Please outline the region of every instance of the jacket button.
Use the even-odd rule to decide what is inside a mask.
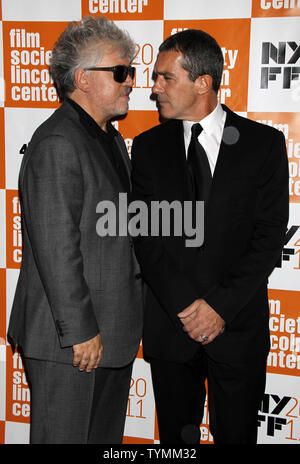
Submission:
[[[141,273],[139,273],[135,275],[135,279],[138,280],[142,278],[142,277]]]

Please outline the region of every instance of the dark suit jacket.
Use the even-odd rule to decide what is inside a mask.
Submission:
[[[288,167],[284,137],[282,133],[272,128],[241,117],[224,107],[227,113],[223,137],[214,174],[205,217],[205,229],[204,245],[200,248],[186,248],[185,237],[138,237],[135,244],[136,254],[147,286],[144,331],[144,353],[149,356],[181,362],[191,358],[200,345],[183,331],[177,314],[198,298],[204,298],[226,322],[226,331],[205,347],[207,354],[214,358],[225,362],[229,359],[239,361],[266,355],[269,349],[267,280],[280,255],[288,219]],[[184,145],[182,121],[171,120],[135,137],[132,149],[132,167],[133,199],[146,201],[157,200],[180,201],[191,200]]]
[[[11,315],[8,334],[14,343],[21,346],[26,357],[71,363],[73,356],[72,345],[86,341],[100,332],[104,349],[101,367],[116,367],[125,365],[134,359],[141,339],[142,315],[141,280],[135,279],[140,273],[130,238],[126,236],[116,237],[100,237],[95,230],[99,216],[96,212],[97,204],[102,200],[110,200],[115,203],[118,217],[118,196],[122,186],[110,160],[93,131],[84,126],[75,107],[66,100],[59,109],[35,132],[22,161],[19,180],[22,215],[23,241],[23,260]],[[131,166],[122,137],[118,135],[116,142],[121,152],[129,177]]]

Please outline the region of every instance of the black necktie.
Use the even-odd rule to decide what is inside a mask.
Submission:
[[[202,201],[207,201],[209,194],[211,184],[212,176],[211,171],[206,153],[204,149],[197,139],[203,129],[199,123],[197,123],[192,125],[191,132],[191,140],[188,149],[187,161],[192,183],[194,200]]]

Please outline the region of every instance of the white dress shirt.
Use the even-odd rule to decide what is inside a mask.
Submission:
[[[198,138],[199,143],[202,145],[207,155],[212,174],[213,175],[217,160],[226,118],[226,113],[219,102],[216,107],[212,112],[199,122],[203,129],[201,133]],[[186,154],[187,155],[189,145],[191,137],[191,126],[198,121],[183,121],[184,137],[185,144]]]

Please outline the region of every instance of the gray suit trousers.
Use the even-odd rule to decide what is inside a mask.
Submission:
[[[132,363],[124,367],[118,368],[98,368],[90,373],[80,372],[77,367],[67,364],[25,358],[24,362],[26,374],[31,392],[31,425],[30,444],[122,444],[132,367]]]

